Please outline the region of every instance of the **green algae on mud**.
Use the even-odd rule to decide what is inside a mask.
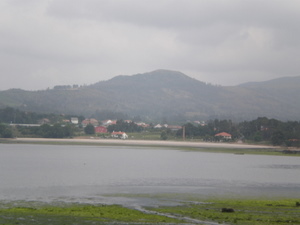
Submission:
[[[173,215],[192,218],[207,221],[213,221],[218,223],[235,224],[241,225],[248,224],[262,225],[269,224],[267,225],[284,224],[300,224],[300,200],[291,199],[287,200],[266,200],[246,199],[242,200],[236,199],[213,199],[209,200],[207,199],[204,201],[195,201],[187,202],[183,205],[172,207],[167,207],[151,208],[151,210],[163,213],[173,214]]]
[[[32,205],[14,206],[11,204],[1,204],[0,213],[0,224],[22,224],[26,225],[37,224],[66,224],[127,224],[172,224],[180,223],[180,220],[175,219],[164,216],[148,214],[135,210],[116,205],[87,205],[75,204],[59,206],[45,205],[40,206]]]
[[[203,224],[216,224],[221,223],[242,225],[247,224],[262,225],[267,224],[271,225],[280,224],[300,224],[300,199],[280,199],[272,200],[268,199],[264,200],[260,199],[207,199],[203,199],[192,196],[185,195],[185,196],[177,196],[180,203],[176,206],[147,207],[145,212],[116,205],[102,205],[80,204],[63,203],[59,204],[52,204],[33,202],[0,202],[0,224],[22,224],[26,225],[37,224],[43,224],[47,225],[54,224],[63,224],[67,225],[72,224],[139,224],[187,224],[187,220],[203,221]],[[158,198],[174,199],[175,195],[164,195],[151,196]],[[222,209],[230,209],[224,213]],[[144,195],[139,197],[145,197]]]
[[[295,157],[300,156],[300,154],[284,154],[282,149],[274,149],[273,148],[267,149],[258,149],[252,148],[254,149],[248,148],[249,149],[235,148],[223,148],[207,147],[203,148],[187,147],[183,147],[180,149],[187,151],[209,152],[212,153],[224,153],[242,155],[246,154],[251,155],[262,155],[281,156],[291,156]]]

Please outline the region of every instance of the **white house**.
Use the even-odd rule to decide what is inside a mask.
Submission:
[[[115,138],[126,139],[128,138],[128,135],[124,132],[118,131],[120,132],[113,132],[111,133],[111,137]]]
[[[79,122],[78,118],[76,117],[72,117],[71,119],[71,123],[74,124],[78,124]]]

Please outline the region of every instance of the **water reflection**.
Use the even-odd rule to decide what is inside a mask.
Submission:
[[[292,197],[299,196],[300,189],[299,168],[299,157],[275,156],[242,155],[215,153],[193,152],[166,149],[134,147],[109,147],[75,146],[33,145],[14,145],[0,144],[0,199],[13,200],[35,200],[48,201],[53,200],[100,201],[106,194],[139,194],[171,193],[194,194],[209,196],[225,195],[240,196],[267,196]]]
[[[296,170],[300,170],[300,165],[289,165],[283,164],[279,164],[277,165],[273,165],[263,166],[262,168],[278,169],[287,169]]]

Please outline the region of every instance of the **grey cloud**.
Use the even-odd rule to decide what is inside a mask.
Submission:
[[[242,1],[238,0],[221,1],[217,0],[164,0],[147,2],[135,0],[112,1],[108,0],[30,0],[25,3],[21,0],[6,0],[0,2],[0,60],[0,73],[7,78],[0,86],[0,90],[18,86],[27,89],[39,87],[43,88],[59,84],[82,83],[90,83],[106,79],[119,74],[129,74],[140,73],[161,68],[179,70],[200,80],[222,84],[235,84],[245,81],[260,80],[289,75],[299,75],[299,60],[300,33],[297,23],[300,19],[300,3],[296,0],[283,1],[273,0],[246,0]],[[10,79],[14,80],[13,84]]]
[[[193,0],[182,1],[178,0],[168,0],[154,1],[151,3],[146,3],[142,1],[132,0],[117,1],[101,0],[88,0],[83,2],[76,0],[62,0],[58,1],[54,1],[49,5],[48,12],[53,15],[67,18],[72,17],[77,19],[80,17],[95,20],[103,20],[123,22],[127,22],[139,25],[162,27],[172,27],[176,28],[187,27],[197,27],[206,26],[217,23],[229,23],[240,24],[248,26],[284,26],[292,20],[299,18],[299,14],[297,8],[300,4],[297,0],[292,0],[283,4],[282,1],[270,0],[265,0],[263,3],[259,0],[250,0],[240,1],[234,0],[230,1],[208,0],[205,1]]]
[[[299,35],[296,21],[299,21],[300,15],[296,9],[300,4],[296,1],[290,1],[284,5],[281,1],[268,0],[263,2],[257,0],[249,1],[216,1],[212,0],[208,1],[191,0],[185,1],[172,1],[168,0],[156,1],[148,4],[142,1],[127,0],[121,1],[115,1],[101,0],[103,1],[89,0],[84,2],[78,1],[64,0],[66,1],[53,1],[53,4],[49,6],[48,12],[52,15],[68,18],[82,18],[94,20],[98,20],[102,22],[129,23],[137,26],[154,27],[160,29],[168,29],[176,33],[180,41],[190,44],[190,40],[192,40],[191,44],[206,45],[222,43],[228,38],[235,37],[246,28],[251,28],[256,27],[265,30],[273,35],[271,42],[275,45],[278,45],[285,41],[290,43],[290,41],[298,43]],[[288,35],[293,32],[293,36]]]

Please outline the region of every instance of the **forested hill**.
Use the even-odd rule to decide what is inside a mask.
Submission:
[[[121,112],[131,116],[140,116],[155,119],[159,119],[163,118],[175,120],[180,119],[197,119],[222,118],[238,120],[243,120],[254,119],[261,116],[283,120],[300,120],[300,77],[283,78],[265,82],[249,83],[231,87],[214,86],[192,78],[182,73],[173,71],[163,70],[157,70],[157,71],[129,76],[125,75],[115,77],[109,80],[96,83],[92,85],[82,87],[72,86],[61,86],[49,90],[33,91],[27,91],[15,89],[0,92],[0,107],[12,106],[25,111],[63,113],[81,115],[88,117],[103,112]]]

